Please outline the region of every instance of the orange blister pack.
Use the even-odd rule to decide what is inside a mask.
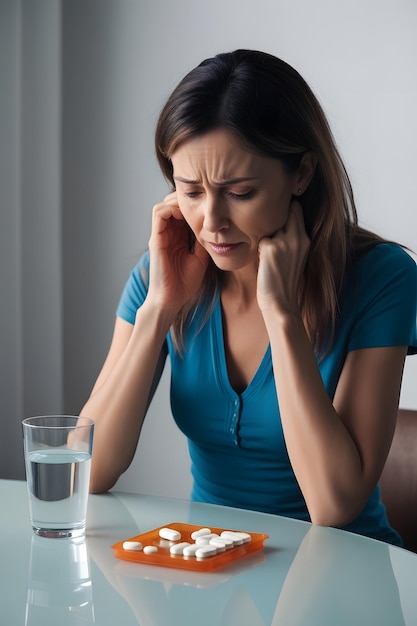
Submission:
[[[199,559],[195,557],[186,557],[169,553],[171,546],[183,542],[193,543],[192,534],[202,528],[201,526],[177,522],[173,522],[147,532],[118,542],[112,546],[116,558],[127,561],[203,572],[207,572],[216,570],[263,549],[265,540],[269,535],[258,533],[254,533],[229,529],[210,527],[211,532],[220,535],[223,531],[242,532],[250,536],[250,541],[214,555]],[[154,553],[147,554],[142,550],[127,550],[122,547],[125,542],[139,542],[144,546],[153,546],[158,550]],[[181,538],[176,541],[168,541],[160,537],[159,531],[164,528],[168,528],[180,532]]]

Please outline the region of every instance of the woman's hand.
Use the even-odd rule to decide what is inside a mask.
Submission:
[[[153,210],[152,231],[149,242],[150,258],[150,280],[148,297],[165,309],[170,309],[175,313],[193,297],[201,284],[210,258],[207,253],[197,241],[190,251],[190,229],[183,217],[178,205],[176,193],[168,194],[162,203],[156,205]]]
[[[299,314],[299,291],[304,269],[310,246],[310,240],[306,232],[302,210],[300,203],[292,200],[289,210],[287,222],[275,235],[261,239],[259,243],[259,264],[257,282],[257,296],[259,307],[263,311],[273,308],[284,312],[294,312]]]

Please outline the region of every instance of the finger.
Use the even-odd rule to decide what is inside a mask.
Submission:
[[[164,198],[164,202],[169,203],[178,203],[177,198],[177,192],[175,191],[170,193]]]
[[[179,220],[184,220],[183,216],[177,202],[172,199],[171,202],[164,202],[156,204],[153,208],[153,219],[162,219],[167,220],[173,217]]]

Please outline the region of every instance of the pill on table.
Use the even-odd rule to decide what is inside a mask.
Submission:
[[[221,533],[221,537],[226,537],[231,539],[234,541],[235,545],[240,545],[251,541],[251,535],[247,533],[235,531],[224,531]]]
[[[195,539],[195,543],[202,545],[207,545],[213,537],[214,538],[220,538],[219,534],[213,533],[212,533],[200,536]]]
[[[185,548],[191,545],[189,542],[180,542],[170,547],[170,553],[174,555],[182,555],[183,553],[184,548]]]
[[[243,539],[239,537],[234,533],[231,531],[223,531],[220,536],[222,538],[226,538],[232,540],[234,544],[234,546],[242,545],[243,543]]]
[[[208,545],[210,540],[210,538],[207,534],[207,536],[200,536],[195,539],[196,546],[197,545],[202,545],[200,546],[207,545]]]
[[[217,554],[217,550],[214,546],[210,545],[205,545],[207,546],[199,546],[195,553],[196,558],[198,559],[205,558],[216,555]]]
[[[218,552],[222,552],[226,551],[226,545],[222,540],[221,538],[214,538],[210,539],[209,545],[215,546]]]
[[[195,544],[191,544],[183,549],[183,556],[187,558],[188,557],[194,557],[196,553],[196,552],[201,546],[197,545],[199,544],[193,543]]]
[[[143,547],[143,552],[148,555],[157,553],[158,552],[158,548],[156,546],[152,545],[147,545]]]
[[[240,532],[235,532],[235,536],[236,535],[243,540],[243,543],[248,543],[252,541],[252,537],[251,536],[249,533],[242,532],[238,531]]]
[[[137,541],[124,541],[123,544],[123,549],[129,551],[141,551],[143,546],[141,542]]]
[[[225,536],[220,536],[219,539],[225,546],[227,550],[231,549],[233,548],[235,544],[233,540],[233,539],[230,538]]]
[[[159,536],[164,539],[171,541],[177,541],[181,539],[181,533],[178,531],[174,529],[166,527],[159,529]]]
[[[195,531],[191,534],[191,538],[194,540],[195,540],[199,537],[206,535],[211,534],[211,529],[209,528],[200,528],[200,529]]]

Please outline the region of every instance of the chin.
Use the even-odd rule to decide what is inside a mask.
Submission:
[[[212,260],[216,267],[220,270],[226,272],[233,272],[241,270],[250,266],[258,267],[258,260],[255,261],[247,259],[236,259],[228,258],[230,259],[215,258],[212,256]]]

